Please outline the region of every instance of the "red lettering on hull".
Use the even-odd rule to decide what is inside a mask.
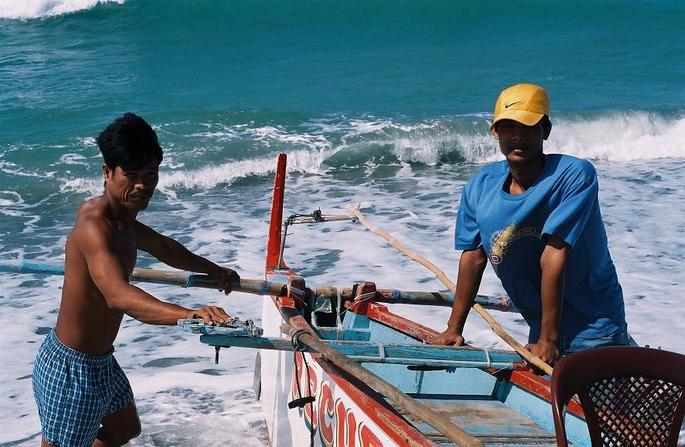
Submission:
[[[334,389],[330,382],[326,380],[319,381],[317,371],[308,364],[306,370],[302,352],[296,352],[295,357],[295,366],[291,391],[291,399],[307,396],[312,395],[316,397],[315,402],[298,409],[299,416],[303,418],[308,431],[318,431],[319,438],[323,446],[328,447],[383,447],[382,442],[364,422],[358,422],[358,416],[353,408],[348,408],[342,399],[334,397]]]
[[[321,385],[321,391],[318,401],[320,429],[319,434],[322,444],[326,447],[332,447],[334,443],[335,418],[334,409],[333,393],[330,385],[327,381],[323,381]]]
[[[347,408],[341,400],[337,400],[335,408],[336,416],[337,447],[355,447],[357,425],[356,422],[356,418],[353,412]]]
[[[380,440],[366,425],[362,424],[360,431],[360,439],[361,447],[383,447],[383,446]]]

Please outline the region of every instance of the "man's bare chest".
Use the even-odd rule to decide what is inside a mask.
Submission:
[[[135,266],[137,258],[137,248],[135,240],[135,235],[133,229],[129,229],[117,232],[113,235],[112,246],[112,250],[119,260],[127,275],[130,276]]]

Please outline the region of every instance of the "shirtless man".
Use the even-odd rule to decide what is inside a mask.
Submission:
[[[230,318],[222,308],[213,306],[191,309],[161,301],[128,282],[136,262],[137,249],[145,251],[174,268],[208,274],[227,295],[231,290],[231,281],[239,279],[237,273],[190,252],[179,243],[158,233],[136,220],[137,214],[146,208],[158,182],[158,168],[163,156],[156,133],[143,119],[130,112],[110,124],[96,140],[103,157],[104,193],[100,196],[86,201],[79,209],[74,227],[66,243],[64,287],[56,327],[47,337],[40,349],[34,366],[33,385],[42,428],[42,446],[57,445],[65,447],[90,446],[120,446],[139,435],[141,427],[130,384],[113,355],[113,345],[124,314],[149,324],[174,325],[179,318],[201,318],[208,324],[225,322]]]

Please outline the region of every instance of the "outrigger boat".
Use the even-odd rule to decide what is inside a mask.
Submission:
[[[307,285],[283,260],[287,226],[297,223],[315,223],[333,220],[355,220],[350,216],[327,215],[317,211],[309,215],[292,215],[282,227],[286,169],[286,154],[280,154],[277,163],[266,257],[265,275],[268,282],[287,284],[287,292],[264,302],[262,318],[263,336],[251,339],[218,335],[203,335],[202,341],[216,347],[247,345],[264,348],[258,353],[255,375],[256,390],[262,406],[272,446],[320,446],[357,447],[459,445],[514,446],[556,446],[550,399],[550,381],[530,371],[516,352],[434,346],[424,343],[437,332],[391,312],[383,303],[410,303],[451,306],[453,297],[442,294],[377,289],[374,283],[365,282],[332,294]],[[574,445],[591,445],[581,407],[572,401],[568,407],[567,436]],[[514,310],[507,300],[479,296],[478,301],[482,306],[499,310]],[[284,342],[283,333],[291,335]]]
[[[397,246],[389,235],[373,228],[358,211],[352,209],[347,215],[331,215],[317,211],[308,215],[296,214],[283,221],[286,168],[286,154],[278,157],[270,219],[264,280],[241,279],[232,290],[272,296],[264,302],[261,329],[249,321],[236,319],[222,326],[205,326],[201,320],[178,320],[187,331],[201,334],[200,341],[215,348],[217,362],[221,347],[248,347],[260,349],[255,366],[255,390],[262,405],[271,446],[369,447],[454,445],[473,446],[555,446],[549,377],[536,375],[525,365],[521,356],[545,370],[545,364],[537,365],[517,343],[500,334],[518,352],[464,347],[431,346],[425,342],[438,332],[391,312],[385,303],[451,306],[454,298],[450,293],[412,292],[377,288],[372,282],[360,282],[349,288],[313,287],[284,262],[286,228],[297,223],[320,223],[335,220],[359,220]],[[136,268],[130,280],[195,287],[216,288],[216,284],[204,275]],[[580,405],[572,400],[567,406],[566,435],[573,445],[590,446],[590,438]],[[63,265],[29,262],[2,261],[0,270],[21,273],[63,274]],[[507,298],[496,298],[478,295],[474,308],[488,320],[485,308],[506,311],[515,310]],[[453,291],[450,281],[427,261],[423,262]],[[499,335],[498,325],[488,322]]]

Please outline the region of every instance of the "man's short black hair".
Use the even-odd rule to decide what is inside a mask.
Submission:
[[[106,165],[113,170],[118,166],[125,170],[138,169],[155,160],[159,166],[163,158],[162,148],[159,144],[157,134],[145,120],[137,115],[129,112],[116,119],[97,137],[96,141],[104,159]]]

